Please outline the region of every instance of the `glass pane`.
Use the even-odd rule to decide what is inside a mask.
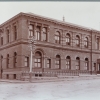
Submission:
[[[25,62],[25,66],[27,66],[27,62]]]
[[[33,28],[33,26],[31,25],[29,25],[29,29],[32,30]]]
[[[35,67],[37,67],[37,63],[35,63]]]
[[[35,59],[35,62],[37,62],[37,59]]]
[[[41,62],[41,59],[38,59],[38,62]]]
[[[46,39],[46,34],[43,34],[43,41],[47,40]]]

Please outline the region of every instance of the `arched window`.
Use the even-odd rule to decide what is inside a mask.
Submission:
[[[55,43],[60,44],[60,33],[57,31],[55,34]]]
[[[41,32],[40,26],[37,26],[36,29],[36,40],[40,40],[40,36]]]
[[[80,70],[80,58],[78,57],[76,57],[76,70]]]
[[[67,56],[66,59],[66,69],[71,69],[71,61],[70,56]]]
[[[7,68],[9,68],[9,54],[7,54]]]
[[[69,45],[70,45],[71,39],[70,34],[68,32],[66,35],[66,44]]]
[[[42,56],[41,52],[37,51],[35,54],[35,59],[34,63],[35,67],[39,67],[38,68],[42,67]]]
[[[80,38],[77,34],[76,37],[76,46],[78,46],[79,48],[80,44]]]
[[[17,54],[18,53],[14,52],[14,68],[18,67],[17,66]]]
[[[47,41],[47,28],[45,26],[43,29],[43,41]]]
[[[61,64],[60,60],[61,62],[60,55],[56,55],[55,64],[55,68],[59,68],[60,70],[61,66]]]
[[[34,26],[33,25],[29,25],[29,37],[35,36],[34,35]]]
[[[87,47],[88,47],[88,38],[86,36],[84,39],[84,46]]]
[[[85,70],[89,70],[89,63],[88,58],[85,58]]]

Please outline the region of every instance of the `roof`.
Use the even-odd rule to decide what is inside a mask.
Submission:
[[[46,17],[32,13],[26,13],[20,12],[20,13],[11,18],[5,22],[0,25],[0,27],[13,20],[20,16],[25,15],[23,16],[28,16],[40,19],[51,22],[58,24],[64,25],[67,26],[78,29],[82,30],[89,31],[93,30],[98,33],[99,31],[100,33],[100,31],[86,27],[79,25],[74,24],[67,22],[62,21],[51,18]]]

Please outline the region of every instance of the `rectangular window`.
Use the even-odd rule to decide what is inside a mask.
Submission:
[[[43,41],[47,41],[47,28],[45,26],[43,29]]]
[[[34,35],[34,26],[33,25],[29,25],[29,37],[35,36]]]
[[[51,59],[47,59],[47,68],[51,68]]]
[[[41,33],[40,26],[37,26],[36,31],[36,40],[40,40],[40,35]]]
[[[97,48],[99,51],[99,38],[97,38]]]
[[[29,67],[29,57],[25,57],[25,67]]]
[[[9,30],[7,28],[7,43],[9,43]]]
[[[1,37],[1,45],[3,45],[3,37]]]
[[[9,68],[9,57],[7,57],[7,68]]]
[[[18,27],[14,26],[14,40],[17,40],[17,28]]]

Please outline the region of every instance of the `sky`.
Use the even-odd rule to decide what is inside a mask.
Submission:
[[[99,30],[100,30],[100,2],[72,2],[64,1],[66,2],[57,1],[53,2],[55,1],[50,2],[42,1],[35,2],[37,1],[29,1],[25,2],[26,1],[22,2],[0,2],[0,24],[1,24],[9,19],[14,16],[21,12],[25,12],[25,13],[29,12],[40,15],[47,17],[52,18],[59,20],[63,20],[63,16],[65,17],[65,21],[71,23],[83,26],[94,29]]]

